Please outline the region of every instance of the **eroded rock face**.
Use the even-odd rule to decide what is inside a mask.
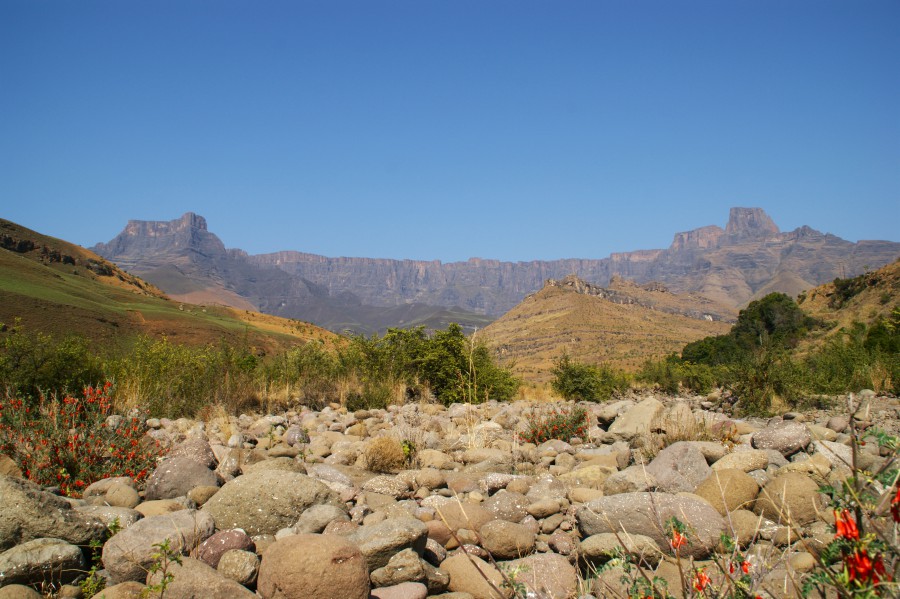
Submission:
[[[259,594],[265,599],[304,599],[314,597],[325,599],[368,599],[370,586],[368,569],[365,557],[356,544],[339,536],[303,534],[287,537],[269,546],[264,555],[260,567],[258,583]]]
[[[85,569],[85,560],[82,551],[77,547],[59,539],[41,538],[18,545],[0,554],[0,586],[15,584],[38,584],[42,581],[52,579],[65,583],[72,581]]]
[[[812,440],[811,434],[805,425],[799,422],[785,421],[756,432],[752,436],[752,446],[757,449],[774,449],[786,457],[794,454],[806,447]]]

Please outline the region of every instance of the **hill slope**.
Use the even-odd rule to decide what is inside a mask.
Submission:
[[[175,342],[191,344],[215,343],[221,340],[246,343],[263,351],[271,351],[303,340],[318,339],[329,342],[336,338],[333,334],[309,324],[231,308],[193,305],[171,301],[157,288],[126,272],[92,252],[64,241],[45,236],[0,218],[0,322],[8,326],[18,321],[28,329],[58,335],[72,333],[81,334],[99,343],[110,343],[135,334],[165,335]]]
[[[514,364],[514,371],[529,382],[544,382],[549,380],[553,362],[565,352],[578,361],[594,364],[605,363],[631,370],[637,369],[647,358],[663,356],[681,349],[686,343],[708,336],[726,333],[737,314],[734,310],[698,296],[674,295],[659,284],[641,286],[616,278],[608,289],[595,287],[571,275],[562,281],[548,280],[543,289],[529,296],[513,309],[479,333],[497,352],[503,362]]]

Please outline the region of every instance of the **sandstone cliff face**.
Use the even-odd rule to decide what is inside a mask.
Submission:
[[[793,295],[806,288],[887,264],[900,255],[900,243],[887,241],[863,241],[854,243],[804,227],[783,234],[765,212],[757,208],[732,208],[726,227],[708,226],[676,234],[669,248],[611,254],[608,258],[513,262],[473,258],[464,262],[422,261],[318,256],[293,250],[253,256],[239,250],[226,250],[219,239],[207,230],[205,218],[189,213],[172,222],[131,221],[121,234],[107,244],[98,244],[93,250],[167,290],[165,277],[153,277],[153,271],[163,266],[178,267],[190,280],[209,281],[250,300],[265,312],[317,322],[321,313],[340,322],[340,311],[362,306],[361,318],[386,315],[375,308],[397,309],[407,306],[458,307],[463,312],[497,317],[517,305],[527,295],[541,289],[546,279],[560,279],[572,273],[594,285],[607,286],[615,275],[643,283],[657,280],[677,293],[695,292],[732,307],[740,307],[767,292],[783,291]]]

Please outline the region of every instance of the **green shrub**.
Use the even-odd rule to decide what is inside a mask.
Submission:
[[[655,385],[662,391],[671,394],[676,394],[682,391],[689,391],[702,394],[710,392],[712,388],[724,382],[725,369],[719,366],[714,367],[707,364],[696,364],[680,359],[676,354],[672,354],[663,359],[646,361],[637,375],[638,380]]]
[[[555,363],[551,373],[555,376],[550,385],[554,391],[567,400],[604,401],[609,400],[613,393],[626,389],[629,382],[627,376],[621,372],[604,365],[597,366],[585,364],[574,360],[565,352]]]
[[[773,401],[776,397],[790,404],[800,399],[804,388],[803,371],[784,349],[760,348],[730,366],[726,387],[737,400],[737,411],[744,414],[759,415],[769,415]]]
[[[203,407],[212,404],[221,404],[233,412],[239,411],[243,405],[256,399],[258,359],[247,350],[226,345],[197,347],[175,344],[164,338],[157,340],[142,335],[125,356],[110,362],[107,367],[117,384],[116,399],[128,406],[143,406],[154,416],[177,417],[194,415]]]
[[[0,325],[0,357],[0,389],[4,389],[16,396],[35,403],[41,395],[64,394],[70,391],[79,391],[85,387],[104,381],[104,376],[100,359],[92,352],[89,342],[83,337],[72,335],[57,339],[50,335],[28,331],[17,321],[15,325],[7,328]]]

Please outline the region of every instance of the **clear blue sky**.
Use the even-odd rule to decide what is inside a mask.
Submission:
[[[709,224],[725,225],[729,206],[762,206],[784,231],[804,224],[849,239],[900,239],[900,3],[864,0],[587,0],[233,1],[229,0],[95,1],[0,0],[0,217],[87,246],[113,238],[130,219],[171,220],[190,210],[203,215],[225,244],[255,253],[292,249],[328,255],[457,260],[473,256],[511,260],[604,257],[611,252],[668,246],[674,233]]]

